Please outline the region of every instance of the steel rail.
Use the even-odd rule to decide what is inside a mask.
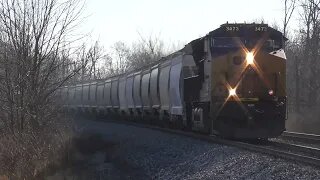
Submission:
[[[284,132],[283,133],[281,137],[288,138],[286,139],[300,140],[298,141],[313,143],[320,144],[320,135],[312,134],[303,133],[293,132],[286,131]]]
[[[272,146],[285,149],[289,151],[297,151],[306,154],[311,155],[311,157],[320,158],[320,149],[318,148],[302,145],[294,144],[290,143],[286,143],[278,142],[271,141],[270,143]]]
[[[159,131],[177,135],[189,137],[195,139],[206,141],[212,143],[216,143],[218,144],[231,146],[247,150],[254,152],[270,155],[276,157],[282,158],[296,162],[298,162],[316,166],[320,166],[320,156],[319,158],[295,153],[284,150],[280,150],[273,147],[263,145],[259,145],[245,142],[229,140],[220,138],[214,135],[208,135],[196,133],[188,131],[158,127],[153,125],[142,124],[133,122],[114,120],[103,120],[104,122],[108,122],[129,125],[134,126],[142,128],[146,128]],[[302,148],[297,145],[296,148]]]

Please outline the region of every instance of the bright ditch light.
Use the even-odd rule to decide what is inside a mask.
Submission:
[[[229,92],[229,96],[235,96],[236,94],[236,89],[230,89]]]

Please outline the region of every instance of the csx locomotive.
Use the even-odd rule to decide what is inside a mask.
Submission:
[[[242,139],[278,137],[285,129],[285,121],[287,117],[286,106],[286,57],[283,49],[283,45],[286,38],[278,31],[265,24],[231,24],[227,23],[212,31],[202,38],[196,39],[187,44],[184,48],[154,63],[133,71],[106,79],[62,87],[58,92],[64,101],[64,107],[69,110],[85,113],[97,113],[112,117],[121,117],[129,119],[152,119],[157,124],[168,123],[178,125],[190,130],[216,134],[223,137]]]

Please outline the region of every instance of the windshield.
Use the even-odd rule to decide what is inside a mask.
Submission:
[[[262,43],[261,50],[270,51],[272,51],[280,49],[281,47],[280,41],[278,41],[270,39],[266,40],[258,39],[251,39],[235,37],[215,37],[211,39],[211,49],[214,51],[215,48],[229,48],[227,49],[234,48],[239,48],[243,46],[244,46],[249,49],[259,46],[257,45]]]

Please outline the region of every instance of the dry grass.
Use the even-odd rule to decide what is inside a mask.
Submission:
[[[1,177],[8,177],[11,179],[43,179],[40,177],[50,172],[51,167],[60,167],[65,161],[65,155],[68,154],[71,137],[72,137],[71,120],[61,116],[53,123],[47,124],[37,131],[29,131],[21,133],[15,133],[15,134],[3,132],[0,139],[0,175],[4,175]]]

